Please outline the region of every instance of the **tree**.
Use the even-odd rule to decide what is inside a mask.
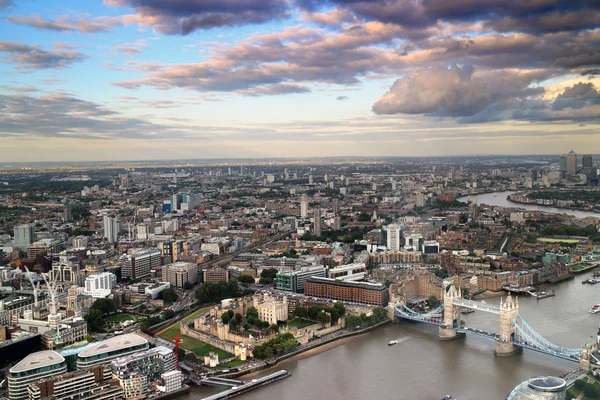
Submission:
[[[241,322],[243,318],[241,314],[239,313],[235,313],[234,319],[236,320],[238,324],[241,323]]]
[[[163,315],[165,320],[168,320],[174,318],[175,314],[174,310],[168,309],[167,310],[163,312],[165,313]]]
[[[256,308],[254,307],[250,307],[247,312],[246,315],[247,318],[253,318],[258,319],[258,312]]]
[[[265,268],[267,269],[263,269],[261,273],[259,282],[262,284],[266,284],[268,285],[272,284],[279,269],[275,268]]]
[[[244,330],[247,331],[250,329],[250,324],[246,323],[243,325]]]
[[[298,306],[294,311],[294,316],[300,318],[307,318],[308,316],[308,311],[306,307]]]
[[[322,327],[331,322],[331,316],[327,313],[323,311],[319,312],[317,318],[320,323],[321,323]]]
[[[116,312],[116,308],[113,301],[110,299],[98,299],[92,304],[91,308],[96,309],[100,311],[102,315],[107,315]]]
[[[230,320],[229,323],[231,329],[237,329],[239,326],[239,322],[234,318]]]
[[[103,312],[98,309],[92,307],[85,316],[84,318],[88,324],[89,328],[94,332],[101,332],[104,326],[105,322],[103,318]]]
[[[193,284],[189,282],[185,282],[185,283],[183,287],[184,290],[190,290],[194,288],[194,285]]]
[[[279,331],[279,326],[275,324],[271,324],[273,325],[269,325],[271,326],[268,328],[274,332],[278,333]]]
[[[433,295],[428,298],[428,303],[431,308],[436,308],[440,305],[440,301],[436,298],[437,297]]]
[[[169,304],[168,305],[172,304],[177,301],[179,297],[175,290],[171,288],[168,288],[163,290],[159,293],[158,298],[163,300],[165,304]]]
[[[387,312],[385,308],[378,306],[376,307],[374,307],[372,311],[374,316],[379,320],[381,320],[385,318],[387,318]]]
[[[228,324],[230,322],[230,318],[228,313],[223,313],[222,316],[222,321],[224,324]]]
[[[239,282],[243,284],[251,284],[255,283],[255,279],[251,276],[249,275],[242,275],[238,277]]]
[[[339,316],[341,317],[345,315],[346,311],[344,304],[340,302],[337,302],[333,304],[333,309],[334,307],[337,311]]]

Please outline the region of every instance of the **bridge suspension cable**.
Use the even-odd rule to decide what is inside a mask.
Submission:
[[[535,350],[571,360],[578,360],[581,356],[581,349],[573,348],[564,348],[553,343],[546,339],[538,333],[519,315],[518,322],[511,318],[511,321],[517,330],[517,335],[515,343]]]

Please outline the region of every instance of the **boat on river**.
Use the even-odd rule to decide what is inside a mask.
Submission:
[[[594,314],[600,312],[600,304],[597,304],[593,306],[592,307],[589,311],[589,312]]]

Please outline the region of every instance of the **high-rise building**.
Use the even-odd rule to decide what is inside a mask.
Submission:
[[[339,216],[335,216],[334,219],[334,229],[339,231],[340,229],[341,231],[341,217]]]
[[[581,173],[585,174],[587,178],[588,181],[596,181],[597,179],[597,168],[594,167],[593,162],[592,155],[588,154],[584,154],[582,160],[582,166]]]
[[[584,154],[582,160],[582,168],[593,168],[593,162],[592,155],[590,154]]]
[[[334,198],[332,201],[332,209],[333,213],[337,215],[338,214],[340,213],[340,203],[338,198]]]
[[[309,278],[314,276],[319,277],[326,277],[326,268],[321,265],[308,267],[303,267],[299,270],[293,271],[285,271],[277,273],[275,279],[276,290],[289,291],[299,293],[304,292],[304,284]]]
[[[176,357],[173,351],[163,346],[158,346],[154,348],[118,358],[114,360],[109,364],[114,376],[118,379],[128,376],[131,371],[140,372],[146,376],[149,381],[156,381],[165,373],[176,370]]]
[[[318,208],[313,211],[313,215],[314,223],[313,221],[314,227],[314,235],[319,236],[321,236],[322,230],[322,226],[321,213],[319,208]]]
[[[308,184],[311,185],[315,182],[313,182],[313,177],[311,173],[308,178],[309,179]]]
[[[301,210],[300,214],[301,218],[307,218],[308,216],[308,196],[305,194],[304,194],[300,196],[300,204]]]
[[[567,167],[566,169],[567,175],[575,175],[577,172],[577,157],[576,153],[572,150],[567,154],[566,158],[567,160]]]
[[[198,282],[199,273],[199,269],[198,265],[194,263],[179,262],[171,264],[162,267],[162,282],[169,282],[174,288],[183,289],[186,283],[195,284]]]
[[[72,208],[70,204],[66,204],[64,209],[63,218],[64,222],[67,222],[72,221]]]
[[[198,207],[201,203],[201,194],[182,193],[171,195],[170,208],[171,211],[176,211],[179,213],[184,213],[188,211],[192,210]]]
[[[30,354],[9,370],[8,379],[8,398],[11,400],[24,400],[29,399],[28,388],[29,384],[52,376],[63,374],[67,372],[67,365],[64,357],[52,350],[36,352]]]
[[[14,247],[23,249],[25,248],[34,242],[35,233],[33,224],[23,224],[14,228]]]
[[[399,251],[401,248],[402,226],[397,224],[391,224],[386,227],[387,235],[387,247],[392,251]]]
[[[129,187],[128,176],[129,175],[125,174],[120,176],[121,182],[121,188],[127,188]]]
[[[559,164],[559,171],[561,175],[561,177],[565,177],[563,176],[566,175],[567,169],[567,156],[566,154],[562,154],[560,157]]]
[[[112,338],[99,342],[94,346],[90,348],[86,348],[78,354],[76,362],[79,369],[88,368],[97,365],[103,365],[109,363],[117,358],[147,350],[149,347],[148,341],[144,338],[134,333],[128,333],[112,337]]]
[[[121,267],[122,278],[128,278],[137,279],[149,276],[151,275],[151,270],[161,266],[161,252],[157,249],[148,249],[146,250],[142,250],[132,254],[127,255],[126,259]]]
[[[425,194],[420,192],[416,194],[416,207],[418,207],[423,208],[425,205]]]
[[[118,243],[119,223],[116,217],[108,215],[103,216],[104,238],[106,238],[108,242],[113,243]]]
[[[107,272],[101,272],[103,273],[89,275],[85,280],[84,285],[84,295],[90,295],[95,298],[104,298],[108,296],[111,292],[111,290],[115,287],[117,279],[113,273]]]

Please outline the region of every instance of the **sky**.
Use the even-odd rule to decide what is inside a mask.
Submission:
[[[0,161],[69,161],[356,156],[419,156],[521,154],[600,153],[600,0],[66,0],[0,0]]]

